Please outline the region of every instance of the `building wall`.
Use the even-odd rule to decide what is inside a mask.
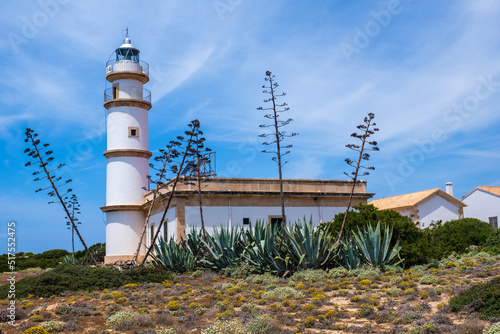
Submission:
[[[420,228],[427,228],[432,222],[436,222],[441,220],[445,222],[459,218],[459,208],[455,205],[449,202],[440,196],[436,196],[425,202],[418,207],[419,214]]]
[[[243,226],[243,218],[249,218],[252,224],[259,220],[263,220],[267,222],[270,215],[275,216],[281,216],[281,207],[277,206],[250,206],[208,205],[204,204],[203,211],[205,226],[208,232],[211,233],[214,227],[224,226],[231,222],[231,226]],[[194,227],[201,228],[201,222],[199,206],[194,204],[194,200],[187,201],[188,205],[184,206],[186,200],[182,200],[175,198],[167,214],[168,222],[167,232],[169,238],[174,237],[177,239],[184,234],[184,231],[189,232],[190,228]],[[305,206],[303,207],[286,207],[286,213],[288,221],[295,222],[305,217],[307,222],[312,218],[314,225],[317,226],[322,222],[332,221],[335,215],[346,210],[344,206],[332,207]],[[153,223],[157,229],[163,213],[163,206],[156,206],[150,218],[150,227]],[[163,236],[165,232],[161,231],[159,235]],[[229,203],[227,197],[223,202]],[[265,203],[265,198],[260,201]],[[148,237],[148,243],[152,238]],[[151,229],[148,227],[149,234]]]
[[[169,208],[169,209],[165,218],[167,222],[163,224],[159,235],[163,237],[165,234],[165,228],[168,234],[168,239],[175,236],[176,216],[176,207]],[[150,226],[154,224],[154,232],[158,229],[161,219],[163,215],[163,210],[157,210],[151,216],[149,220]],[[150,244],[151,238],[151,227],[148,230],[148,245]]]
[[[251,223],[255,223],[258,220],[268,221],[269,216],[281,216],[281,207],[272,207],[264,206],[260,207],[248,206],[237,206],[233,207],[225,206],[223,207],[203,207],[203,214],[206,230],[211,232],[214,227],[218,227],[222,225],[226,225],[230,222],[232,226],[243,226],[243,218],[249,218]],[[293,223],[305,218],[307,222],[312,218],[314,225],[318,226],[321,221],[331,221],[337,213],[345,211],[345,207],[286,207],[287,222]],[[199,206],[187,206],[185,209],[186,229],[189,230],[192,226],[201,227],[201,220]]]
[[[464,216],[468,218],[476,218],[481,220],[485,222],[489,222],[489,217],[497,217],[497,220],[500,220],[500,197],[491,194],[477,188],[476,190],[462,201],[468,205],[468,206],[464,208]]]

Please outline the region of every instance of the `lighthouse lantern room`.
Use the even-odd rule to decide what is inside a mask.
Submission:
[[[125,38],[121,46],[115,50],[115,57],[106,63],[106,78],[111,86],[104,90],[104,106],[106,110],[107,130],[107,150],[103,153],[107,160],[106,189],[106,206],[101,208],[106,215],[106,254],[105,263],[112,263],[131,259],[137,248],[145,219],[145,214],[142,208],[145,200],[144,195],[148,188],[149,159],[152,155],[148,147],[148,112],[151,108],[151,93],[142,86],[149,81],[148,64],[139,59],[140,51],[132,45],[127,31]],[[140,250],[140,256],[146,252],[144,244]]]

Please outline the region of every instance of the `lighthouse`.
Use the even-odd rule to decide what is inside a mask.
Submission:
[[[149,65],[140,59],[140,51],[132,45],[127,32],[121,46],[115,50],[115,56],[106,63],[106,78],[109,86],[104,92],[104,106],[106,110],[107,132],[107,150],[103,153],[107,161],[106,184],[106,205],[100,209],[106,214],[106,252],[105,263],[112,263],[116,261],[124,261],[132,259],[137,248],[145,219],[145,213],[142,207],[144,203],[144,195],[148,189],[149,159],[152,154],[149,150],[148,143],[148,111],[152,108],[150,92],[142,86],[149,81]],[[145,246],[142,246],[139,254],[145,255]]]

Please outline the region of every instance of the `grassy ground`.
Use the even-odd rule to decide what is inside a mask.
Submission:
[[[5,323],[0,326],[5,333],[22,333],[25,329],[45,323],[46,328],[60,329],[65,333],[136,333],[140,334],[167,333],[199,333],[219,320],[233,322],[225,324],[234,328],[230,330],[209,333],[243,333],[237,329],[245,328],[250,333],[348,333],[482,333],[483,326],[490,324],[471,312],[451,313],[446,302],[453,296],[475,283],[487,281],[500,274],[500,257],[478,257],[442,261],[439,268],[428,268],[420,266],[401,272],[389,271],[384,273],[368,268],[348,272],[337,268],[327,273],[323,271],[308,271],[296,274],[290,278],[281,279],[267,275],[250,276],[245,278],[230,278],[207,271],[175,276],[172,281],[166,281],[161,284],[129,284],[115,290],[69,293],[59,297],[43,298],[34,297],[16,301],[28,313],[26,318],[16,321],[15,328]]]

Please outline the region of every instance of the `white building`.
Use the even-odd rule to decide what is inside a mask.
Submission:
[[[482,221],[490,223],[493,227],[498,228],[498,219],[500,215],[500,186],[478,186],[471,191],[462,198],[462,201],[468,205],[464,210],[464,216],[468,218],[476,218]]]
[[[142,86],[149,81],[148,64],[139,59],[140,51],[133,46],[127,34],[123,44],[115,52],[116,57],[106,64],[106,79],[112,85],[105,90],[105,99],[104,106],[107,111],[107,150],[103,153],[107,160],[106,205],[100,209],[106,214],[106,264],[122,260],[131,260],[136,252],[146,219],[146,214],[153,194],[148,191],[149,159],[152,155],[148,147],[148,113],[152,106],[150,92]],[[204,181],[202,190],[204,218],[207,229],[222,225],[242,226],[260,220],[273,222],[279,219],[281,212],[278,179],[220,178],[208,178]],[[312,218],[316,224],[332,220],[335,214],[345,211],[353,181],[326,180],[284,180],[284,190],[287,221],[292,222],[304,217],[308,220]],[[166,215],[160,233],[166,237],[182,238],[186,230],[195,226],[200,227],[200,214],[196,187],[181,182],[176,190],[171,206]],[[142,259],[153,235],[157,232],[163,216],[165,200],[170,185],[168,183],[158,191],[163,195],[161,200],[155,203],[147,228],[147,233],[140,250],[138,260]],[[353,204],[366,203],[374,194],[367,193],[366,181],[358,181],[354,190]]]
[[[440,221],[444,222],[463,218],[464,214],[463,209],[467,205],[454,197],[451,183],[446,183],[447,192],[438,188],[386,198],[379,199],[370,201],[369,204],[372,204],[380,210],[394,210],[405,216],[409,216],[415,222],[419,222],[419,228],[427,228],[433,223]]]
[[[272,222],[281,220],[281,207],[279,183],[278,179],[238,178],[205,178],[202,185],[203,215],[206,229],[210,233],[213,227],[218,227],[222,225],[239,226],[243,227],[258,220],[262,220]],[[325,180],[285,179],[284,184],[286,215],[286,221],[292,223],[305,218],[307,222],[311,219],[316,226],[323,222],[332,221],[335,215],[346,210],[353,181],[337,180]],[[176,191],[171,206],[164,220],[167,224],[161,231],[164,237],[182,238],[191,227],[201,227],[201,220],[197,185],[183,182],[177,185]],[[168,183],[160,189],[163,199],[155,204],[150,221],[150,237],[161,221],[170,184]],[[368,199],[374,195],[366,192],[366,181],[357,181],[355,188],[353,203],[358,204],[366,204]],[[146,195],[145,209],[149,206],[149,202],[153,196],[151,192]]]

